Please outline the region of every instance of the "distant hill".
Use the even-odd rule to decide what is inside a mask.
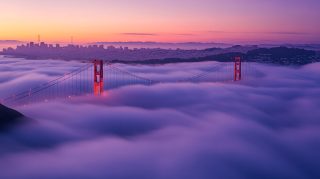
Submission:
[[[299,56],[304,57],[306,57],[311,56],[316,54],[314,51],[301,49],[295,48],[280,47],[277,47],[273,48],[261,48],[249,51],[247,54],[248,57],[254,57],[264,55],[268,55],[272,57],[273,58],[290,58]]]
[[[179,43],[159,42],[95,42],[93,43],[88,44],[91,45],[102,45],[120,47],[120,46],[124,47],[128,47],[132,49],[135,48],[153,48],[172,49],[176,49],[178,48],[187,50],[196,49],[200,50],[210,48],[225,48],[230,47],[233,45],[231,44],[222,43],[206,42],[208,43],[200,42],[183,42]]]
[[[153,59],[141,61],[126,61],[114,60],[111,62],[116,63],[135,64],[165,64],[172,63],[191,62],[198,62],[211,61],[228,62],[232,61],[232,59],[236,56],[245,56],[245,54],[240,52],[229,52],[231,53],[226,53],[208,56],[204,57],[194,58],[185,59],[177,58],[173,58],[157,59]]]
[[[278,45],[272,44],[260,44],[259,47],[264,48],[270,48],[277,47],[281,46],[291,48],[297,48],[301,49],[310,50],[319,51],[320,49],[320,44],[283,44],[279,45],[278,43]]]
[[[320,59],[316,52],[315,51],[296,48],[280,47],[276,47],[274,48],[261,48],[252,50],[247,53],[245,57],[247,59],[250,61],[253,61],[267,63],[271,63],[285,65],[303,65],[315,62],[318,62]]]
[[[26,117],[22,114],[1,104],[0,105],[0,132],[2,132],[6,130],[13,125],[18,124],[23,122],[23,118],[25,118]]]
[[[195,62],[210,61],[229,62],[233,61],[234,57],[238,56],[242,57],[244,61],[254,62],[267,63],[282,65],[303,65],[320,61],[319,53],[311,50],[307,50],[295,48],[279,47],[272,48],[259,48],[251,50],[247,52],[232,52],[224,53],[213,55],[203,57],[183,59],[179,58],[175,58],[155,59],[140,61],[123,61],[115,60],[112,62],[124,63],[157,64],[177,63],[184,62]],[[238,47],[234,46],[233,48],[240,48],[240,46]],[[211,51],[216,49],[212,48]]]

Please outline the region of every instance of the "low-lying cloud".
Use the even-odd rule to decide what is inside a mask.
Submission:
[[[102,97],[85,96],[66,101],[57,101],[31,105],[17,109],[34,120],[27,124],[17,127],[5,134],[0,134],[1,147],[0,152],[0,178],[157,178],[161,179],[174,178],[307,178],[319,178],[320,154],[320,85],[319,72],[320,64],[316,63],[297,68],[273,66],[255,64],[256,72],[251,74],[255,76],[238,83],[166,83],[150,86],[138,86],[123,87],[109,91]],[[47,70],[39,71],[37,66],[21,65],[32,69],[24,70],[15,66],[10,70],[0,72],[7,75],[0,84],[1,95],[14,84],[18,88],[24,88],[28,82],[44,81],[55,77],[58,68],[62,74],[70,69],[65,67],[70,63],[75,67],[82,65],[75,62],[58,62],[55,66],[48,65]],[[165,74],[170,74],[173,79],[177,79],[190,70],[193,75],[206,70],[209,63],[200,63],[198,64],[182,64],[158,66],[119,66],[127,70],[152,78],[169,80]],[[36,64],[43,67],[48,62],[42,61]],[[22,80],[26,83],[20,86]],[[26,73],[31,75],[26,78]]]
[[[129,32],[125,33],[121,33],[121,35],[134,36],[155,36],[158,34],[152,33],[138,33]]]

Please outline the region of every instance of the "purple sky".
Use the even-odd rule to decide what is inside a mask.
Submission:
[[[0,39],[36,40],[37,34],[41,34],[43,41],[70,41],[70,36],[74,36],[75,42],[108,41],[168,41],[172,42],[193,41],[247,42],[281,42],[310,43],[319,42],[320,32],[320,12],[320,1],[316,0],[196,0],[152,0],[120,0],[116,1],[106,0],[59,0],[53,1],[45,0],[41,1],[35,0],[12,0],[0,2],[0,9],[1,13],[0,20]]]

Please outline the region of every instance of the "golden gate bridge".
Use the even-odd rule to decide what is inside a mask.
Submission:
[[[235,82],[243,79],[243,72],[244,70],[248,71],[251,66],[246,64],[246,62],[242,62],[241,57],[235,57],[234,62],[232,63],[221,63],[212,65],[202,72],[182,79],[171,81],[163,81],[151,79],[123,69],[116,64],[109,63],[105,63],[101,60],[95,60],[91,63],[87,63],[81,67],[58,78],[35,87],[10,96],[2,100],[2,103],[9,106],[19,106],[42,102],[47,102],[59,99],[71,99],[80,96],[93,94],[97,96],[104,94],[105,91],[115,89],[123,86],[136,85],[142,85],[149,86],[161,83],[176,83],[180,82],[188,83],[211,82]]]

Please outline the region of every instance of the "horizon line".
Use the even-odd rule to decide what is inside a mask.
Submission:
[[[264,41],[258,42],[260,41],[250,42],[252,41],[244,42],[236,42],[230,43],[226,42],[208,41],[187,41],[181,42],[161,41],[99,41],[83,42],[73,43],[65,41],[40,41],[42,42],[50,44],[55,44],[59,43],[66,44],[90,44],[109,43],[149,43],[168,44],[186,44],[190,43],[201,44],[212,44],[231,45],[254,45],[275,44],[273,45],[286,44],[284,45],[294,44],[299,45],[297,44],[312,45],[320,45],[320,41],[318,42],[280,42]],[[0,43],[26,43],[35,42],[36,44],[36,41],[26,41],[20,40],[4,39],[0,39]]]

